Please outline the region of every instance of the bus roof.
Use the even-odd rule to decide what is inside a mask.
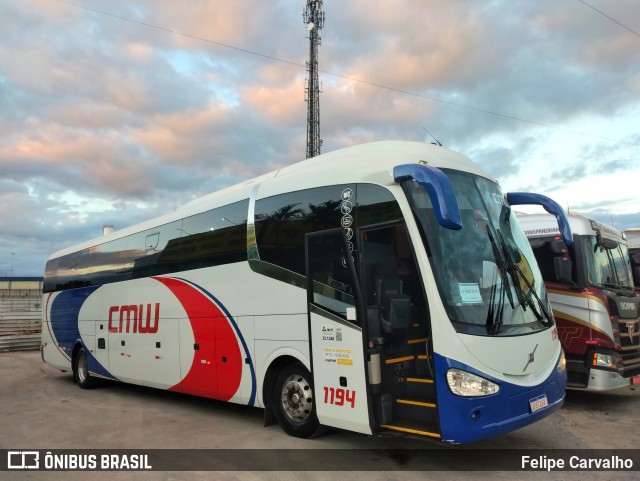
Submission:
[[[556,218],[551,214],[526,214],[517,212],[518,219],[525,233],[529,237],[539,237],[560,234]],[[599,231],[603,237],[621,242],[623,241],[622,232],[610,226],[595,221],[579,214],[569,213],[568,217],[571,230],[574,235],[595,235]]]
[[[444,147],[418,142],[396,141],[380,141],[351,146],[298,162],[255,178],[203,196],[189,202],[169,213],[149,220],[61,250],[52,254],[49,259],[55,258],[158,226],[221,206],[249,198],[254,187],[260,185],[257,198],[264,198],[287,192],[329,185],[352,183],[371,183],[388,186],[394,184],[393,167],[402,164],[424,162],[434,167],[465,171],[494,180],[467,158]]]

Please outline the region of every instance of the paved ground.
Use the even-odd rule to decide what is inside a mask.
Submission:
[[[333,431],[313,440],[302,440],[286,436],[278,426],[263,427],[262,410],[112,382],[93,390],[80,390],[72,381],[70,374],[57,371],[42,363],[38,352],[27,352],[0,353],[0,449],[158,449],[177,448],[200,449],[271,449],[275,456],[283,454],[277,449],[433,449],[427,454],[435,460],[444,458],[453,448],[405,437],[374,438],[356,434]],[[501,437],[474,444],[471,448],[495,448],[495,457],[500,455],[496,448],[550,449],[622,449],[640,447],[640,388],[629,387],[610,394],[569,392],[564,406],[560,411],[538,423]],[[300,480],[345,478],[344,473],[319,472],[303,473],[292,471],[284,461],[281,472],[222,472],[208,473],[186,472],[121,473],[105,472],[79,473],[0,473],[0,479],[43,479],[47,480],[92,479],[100,480],[123,479],[173,480],[182,479],[247,479]],[[638,473],[551,473],[484,472],[480,476],[485,479],[638,479]],[[348,474],[349,481],[387,479],[479,479],[478,472],[353,472]],[[456,461],[444,461],[443,469],[456,470],[461,457],[455,456]],[[485,462],[492,463],[493,451]],[[326,455],[326,451],[314,451],[320,456]]]

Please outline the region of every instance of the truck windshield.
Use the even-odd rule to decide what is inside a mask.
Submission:
[[[403,181],[402,185],[418,223],[443,304],[452,323],[458,332],[479,335],[501,336],[527,334],[549,328],[553,325],[542,278],[529,243],[511,209],[506,202],[498,184],[482,177],[463,172],[443,169],[451,182],[459,205],[462,222],[461,230],[445,229],[438,225],[429,196],[422,186],[412,180]]]
[[[632,289],[633,285],[632,272],[628,252],[626,245],[608,239],[604,241],[600,240],[595,236],[584,236],[582,238],[585,261],[587,280],[588,284],[594,287],[602,288],[625,289]]]
[[[633,248],[629,250],[629,255],[631,266],[633,270],[633,274],[634,284],[637,291],[640,286],[640,248]]]

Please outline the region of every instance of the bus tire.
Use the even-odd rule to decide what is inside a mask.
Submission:
[[[322,430],[316,414],[315,403],[311,381],[311,375],[302,363],[296,362],[283,367],[277,376],[273,396],[273,408],[275,416],[282,429],[291,436],[302,438],[310,438],[316,436]]]
[[[97,379],[91,376],[89,372],[87,356],[84,348],[80,348],[76,354],[74,361],[73,372],[75,380],[80,388],[85,389],[89,389],[95,387],[97,384]]]

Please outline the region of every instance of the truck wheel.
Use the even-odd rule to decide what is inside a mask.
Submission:
[[[95,387],[97,384],[97,379],[91,376],[89,372],[87,356],[84,348],[80,348],[75,357],[74,362],[74,367],[73,371],[75,379],[81,389],[89,389]]]
[[[275,417],[283,430],[291,436],[302,438],[311,438],[318,434],[321,428],[316,414],[313,391],[311,384],[311,373],[300,363],[294,363],[286,366],[280,371],[276,379],[273,403]]]

